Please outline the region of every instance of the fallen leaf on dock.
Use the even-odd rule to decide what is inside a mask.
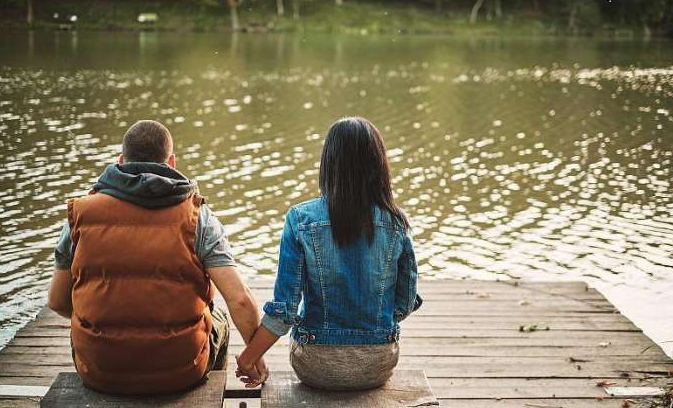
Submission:
[[[611,343],[612,342],[602,342],[598,344],[600,345],[599,346],[604,348],[608,347]]]
[[[590,362],[591,360],[576,358],[575,358],[571,356],[567,359],[572,363],[581,362]]]
[[[527,299],[523,299],[518,302],[518,304],[521,306],[525,306],[530,304],[530,303]]]
[[[596,386],[599,387],[606,387],[611,386],[616,384],[618,383],[613,382],[605,381],[607,380],[604,380],[596,382]]]
[[[490,294],[488,293],[479,293],[475,296],[477,296],[477,298],[486,299],[486,298],[490,298]]]
[[[528,325],[521,325],[519,328],[519,332],[523,332],[547,331],[550,330],[549,326],[541,324],[530,324]]]

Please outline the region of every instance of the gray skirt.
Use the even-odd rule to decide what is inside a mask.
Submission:
[[[336,346],[328,345],[300,344],[291,338],[290,347],[290,362],[297,376],[301,382],[313,387],[328,390],[360,390],[373,388],[383,385],[392,375],[393,371],[399,360],[399,345],[397,341],[387,344],[365,345],[342,345]]]

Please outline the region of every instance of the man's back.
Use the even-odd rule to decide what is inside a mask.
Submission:
[[[95,388],[116,393],[154,393],[187,388],[205,375],[209,355],[208,338],[212,323],[208,305],[212,299],[210,284],[195,253],[194,240],[201,198],[194,193],[181,203],[166,207],[150,209],[101,193],[69,201],[68,212],[72,241],[75,248],[72,266],[73,290],[72,338],[76,367],[85,382]]]
[[[49,289],[49,307],[63,317],[71,319],[73,354],[78,371],[85,383],[101,391],[129,394],[148,394],[176,392],[205,381],[207,371],[225,369],[229,330],[227,314],[211,302],[216,289],[222,295],[234,323],[245,341],[249,340],[259,325],[259,308],[238,271],[222,225],[199,195],[196,183],[177,171],[172,137],[166,127],[156,121],[144,120],[133,124],[124,136],[118,163],[109,165],[94,185],[90,195],[68,201],[68,217],[55,250],[55,269]],[[268,371],[261,358],[254,364],[265,379]]]

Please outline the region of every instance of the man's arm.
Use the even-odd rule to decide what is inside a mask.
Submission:
[[[226,303],[234,324],[241,334],[247,345],[260,323],[260,310],[251,292],[247,286],[243,281],[236,267],[232,266],[224,266],[220,267],[205,268],[220,293],[223,297]]]
[[[260,323],[260,312],[253,296],[243,281],[237,269],[232,250],[227,239],[224,227],[206,204],[202,204],[196,234],[196,251],[205,269],[227,304],[232,319],[242,336],[247,345]],[[263,359],[259,359],[254,364],[258,383],[249,385],[253,386],[264,381],[268,375],[268,370]]]
[[[48,307],[62,317],[70,319],[72,315],[73,308],[72,303],[72,279],[70,269],[56,269],[53,274],[50,285],[48,296]]]
[[[253,336],[260,325],[260,310],[254,297],[249,289],[242,279],[239,272],[235,266],[220,266],[222,267],[205,268],[212,280],[224,299],[234,324],[239,331],[246,345],[249,344]],[[265,381],[268,376],[268,370],[265,362],[263,358],[259,358],[254,362],[255,381],[249,381],[248,386],[253,387],[258,385]]]

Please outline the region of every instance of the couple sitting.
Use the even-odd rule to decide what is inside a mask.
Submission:
[[[391,375],[399,356],[399,323],[422,304],[416,290],[417,272],[407,218],[394,203],[385,148],[378,130],[364,118],[345,118],[334,123],[327,134],[320,163],[320,197],[292,207],[286,215],[273,301],[266,302],[262,319],[256,301],[238,273],[223,227],[199,194],[196,183],[177,171],[171,135],[162,124],[152,121],[139,121],[126,132],[118,164],[108,166],[87,196],[68,200],[68,216],[55,251],[55,270],[49,291],[49,307],[70,320],[74,363],[84,383],[103,392],[126,394],[155,394],[181,391],[204,382],[209,371],[226,368],[229,327],[227,315],[212,302],[216,289],[223,296],[232,320],[248,347],[237,357],[237,375],[249,388],[261,384],[269,375],[262,355],[292,328],[290,361],[299,379],[310,386],[340,390],[373,388],[383,384]]]

